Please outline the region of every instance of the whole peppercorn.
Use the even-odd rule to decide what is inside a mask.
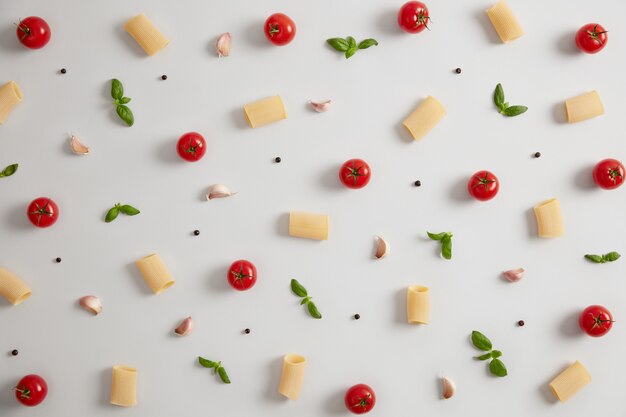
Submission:
[[[162,81],[163,80],[167,80],[168,76],[167,78],[167,74],[166,76],[165,74],[161,76]]]
[[[458,74],[461,74],[462,71],[461,68],[456,68],[455,72]]]
[[[244,331],[245,334],[250,334],[251,330],[248,328],[247,327]]]
[[[359,320],[360,318],[360,314],[355,314],[354,317],[355,320]]]
[[[421,182],[422,181],[418,180],[414,182],[414,184],[416,187],[420,187],[421,186]]]
[[[277,157],[274,159],[275,163],[280,163],[282,159],[279,157]]]
[[[12,356],[17,356],[18,354],[19,353],[17,349],[15,349],[11,351]]]
[[[199,236],[200,235],[200,231],[198,230],[194,230],[193,234],[196,236]]]
[[[525,325],[525,322],[523,320],[519,320],[517,324],[521,327]]]
[[[540,152],[536,152],[534,155],[536,159],[537,158],[541,157],[541,153]]]
[[[54,260],[58,263],[61,263],[62,259],[59,257],[58,257]]]
[[[67,72],[68,71],[64,68],[63,67],[60,71],[61,74],[66,74]]]

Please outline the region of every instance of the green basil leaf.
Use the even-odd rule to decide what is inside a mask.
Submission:
[[[442,239],[441,243],[442,247],[442,255],[446,260],[450,260],[452,257],[452,241],[451,236],[447,235]]]
[[[303,305],[309,302],[310,302],[311,298],[312,297],[306,296],[307,297],[303,298],[300,304],[301,305]]]
[[[524,113],[529,109],[525,106],[517,105],[513,106],[511,106],[504,109],[505,110],[501,113],[508,117],[514,117]]]
[[[507,370],[503,362],[499,359],[494,359],[490,362],[489,366],[490,372],[494,375],[498,376],[499,377],[503,377],[507,375]]]
[[[214,368],[218,367],[218,363],[217,363],[201,357],[198,357],[199,364],[206,368]]]
[[[428,232],[427,233],[430,239],[439,241],[443,239],[449,233],[444,232],[436,234]]]
[[[140,212],[139,210],[129,205],[122,205],[119,209],[121,212],[127,215],[132,216],[139,214]]]
[[[1,172],[0,173],[0,178],[4,177],[8,177],[14,174],[18,169],[19,164],[13,164],[8,166]]]
[[[374,39],[369,38],[362,41],[358,44],[358,49],[366,49],[372,46],[377,46],[378,44],[378,42]]]
[[[116,104],[126,104],[130,102],[131,100],[131,98],[125,97],[120,98],[122,99],[116,100]]]
[[[122,98],[124,94],[124,89],[122,84],[119,80],[115,79],[112,80],[111,94],[112,98],[118,100]]]
[[[604,263],[605,261],[602,256],[590,254],[586,254],[585,257],[587,259],[595,263]]]
[[[231,382],[228,375],[223,366],[222,368],[221,366],[217,368],[217,371],[222,381],[227,384],[230,384]]]
[[[502,86],[500,83],[498,83],[494,92],[493,99],[496,106],[501,110],[504,103],[504,94]]]
[[[475,359],[480,360],[482,361],[487,360],[492,358],[492,356],[491,352],[478,356],[474,357]]]
[[[105,222],[108,223],[112,222],[114,220],[118,217],[119,213],[119,209],[117,205],[116,206],[110,209],[107,213],[105,218]]]
[[[116,108],[117,113],[120,118],[130,127],[134,124],[134,117],[132,112],[127,106],[123,105],[118,105]]]
[[[614,252],[610,252],[604,255],[603,256],[603,257],[606,261],[611,262],[615,261],[621,257],[621,256],[618,252],[612,251]]]
[[[349,49],[356,48],[357,46],[356,41],[353,37],[349,36],[346,39],[348,43],[349,47]]]
[[[349,48],[348,51],[345,52],[345,58],[348,59],[356,53],[357,49],[355,46],[353,46]]]
[[[291,286],[292,292],[296,295],[300,297],[307,297],[307,294],[308,295],[306,290],[296,279],[292,279],[291,282]]]
[[[471,336],[473,345],[477,348],[484,351],[490,351],[492,348],[492,344],[490,340],[484,335],[478,331],[473,331]]]
[[[307,304],[307,306],[308,310],[311,316],[316,319],[321,319],[322,317],[321,313],[318,310],[315,304],[312,301]]]
[[[496,359],[502,356],[502,352],[498,350],[493,350],[490,354],[492,358]]]
[[[348,41],[342,38],[331,38],[326,41],[331,47],[332,47],[336,50],[342,52],[346,52],[350,47]]]

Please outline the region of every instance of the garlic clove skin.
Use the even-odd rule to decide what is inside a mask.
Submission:
[[[519,269],[514,269],[506,271],[503,274],[506,279],[510,282],[517,282],[523,278],[523,275],[525,271],[523,268],[517,268]]]
[[[381,237],[377,236],[377,245],[375,255],[375,259],[380,259],[384,258],[387,254],[389,249],[389,247],[386,241]]]
[[[442,377],[442,395],[443,399],[449,399],[453,397],[455,393],[456,389],[455,383],[450,379],[446,377]]]
[[[228,32],[221,35],[217,38],[216,45],[216,52],[218,53],[218,57],[228,57],[230,52],[231,36]]]
[[[217,184],[210,187],[206,196],[207,200],[211,200],[217,198],[223,198],[233,196],[231,195],[237,194],[231,192],[228,187],[225,186],[220,184]]]
[[[319,113],[325,112],[330,108],[331,104],[331,100],[329,99],[330,100],[318,101],[311,101],[310,99],[309,103],[312,109]]]
[[[177,335],[181,336],[185,336],[189,334],[193,331],[194,326],[194,322],[192,318],[190,317],[186,317],[174,331]]]
[[[90,153],[90,148],[86,146],[82,143],[80,141],[76,136],[72,135],[71,134],[70,142],[70,146],[73,152],[78,155],[86,155]]]
[[[94,314],[94,315],[98,315],[102,310],[102,306],[101,302],[99,298],[95,296],[89,295],[90,296],[85,296],[79,299],[79,305],[86,310]]]

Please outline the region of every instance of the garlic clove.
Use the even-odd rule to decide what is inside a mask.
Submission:
[[[329,109],[331,104],[331,100],[329,99],[330,100],[318,101],[311,101],[310,99],[309,103],[312,109],[320,113],[325,112]]]
[[[90,296],[85,296],[79,299],[79,305],[86,310],[89,311],[95,315],[97,315],[102,311],[102,306],[101,302],[99,298],[95,296],[89,295]]]
[[[442,377],[442,386],[443,388],[442,393],[443,399],[450,399],[453,395],[454,397],[455,391],[456,389],[455,384],[452,380],[446,377]]]
[[[384,258],[387,254],[389,249],[389,247],[386,241],[381,237],[377,236],[377,245],[376,249],[375,256],[376,259],[380,259]]]
[[[78,155],[86,155],[90,153],[90,148],[81,143],[79,139],[75,136],[71,135],[70,141],[70,145],[73,152]]]
[[[216,45],[216,50],[218,54],[218,57],[228,57],[230,52],[231,36],[228,32],[221,35],[217,38]]]
[[[506,271],[503,274],[506,279],[511,282],[516,282],[522,279],[525,271],[523,268],[517,268],[519,269],[514,269]]]
[[[180,336],[184,336],[189,334],[193,331],[194,325],[193,319],[190,317],[186,317],[175,330],[175,333]]]
[[[211,200],[217,198],[222,198],[229,197],[237,193],[232,193],[226,186],[219,184],[217,184],[210,187],[206,196],[207,200]]]

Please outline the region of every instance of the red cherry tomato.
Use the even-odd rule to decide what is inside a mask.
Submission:
[[[41,197],[32,201],[28,207],[27,212],[28,217],[32,224],[41,228],[45,228],[53,225],[57,221],[59,214],[59,209],[55,202],[49,198],[45,197]]]
[[[397,16],[398,24],[403,31],[410,33],[421,33],[425,28],[428,29],[428,24],[430,20],[428,8],[425,4],[419,1],[409,1],[403,5],[399,11]]]
[[[371,171],[369,165],[364,161],[360,159],[350,159],[343,164],[339,172],[339,177],[342,183],[348,188],[357,189],[365,187],[369,183],[371,176]]]
[[[199,161],[204,155],[206,151],[206,141],[199,133],[193,132],[189,132],[180,137],[177,144],[177,150],[180,157],[185,160],[191,162]]]
[[[593,180],[598,186],[604,189],[615,189],[622,185],[624,180],[625,170],[624,166],[620,161],[613,159],[604,159],[595,166],[593,170]]]
[[[470,179],[467,186],[469,194],[476,199],[480,201],[486,201],[495,197],[499,189],[499,182],[497,177],[492,173],[488,171],[478,171]]]
[[[599,305],[592,305],[583,310],[579,317],[579,326],[584,332],[593,337],[600,337],[605,335],[612,328],[613,320],[611,313],[604,307]]]
[[[577,33],[575,39],[577,47],[582,51],[589,54],[595,54],[604,48],[608,41],[608,33],[600,24],[594,23],[589,23],[580,28]]]
[[[283,46],[291,42],[294,38],[296,34],[296,26],[292,19],[282,13],[274,13],[265,21],[264,30],[267,39],[275,45],[279,46]]]
[[[357,384],[348,389],[345,396],[345,404],[348,410],[355,414],[363,414],[368,412],[373,409],[376,403],[376,397],[374,392],[371,387],[365,384]]]
[[[15,394],[17,401],[23,405],[31,407],[40,404],[46,397],[48,391],[48,387],[46,382],[40,375],[31,374],[23,377],[18,383],[15,388]]]
[[[227,277],[230,284],[234,289],[241,291],[247,290],[251,288],[255,285],[257,278],[257,271],[255,265],[246,260],[237,260],[229,268]]]
[[[44,19],[35,16],[31,16],[21,20],[19,24],[16,24],[17,28],[16,31],[17,37],[22,44],[28,48],[33,49],[39,49],[44,47],[49,42],[51,35],[50,27]]]

